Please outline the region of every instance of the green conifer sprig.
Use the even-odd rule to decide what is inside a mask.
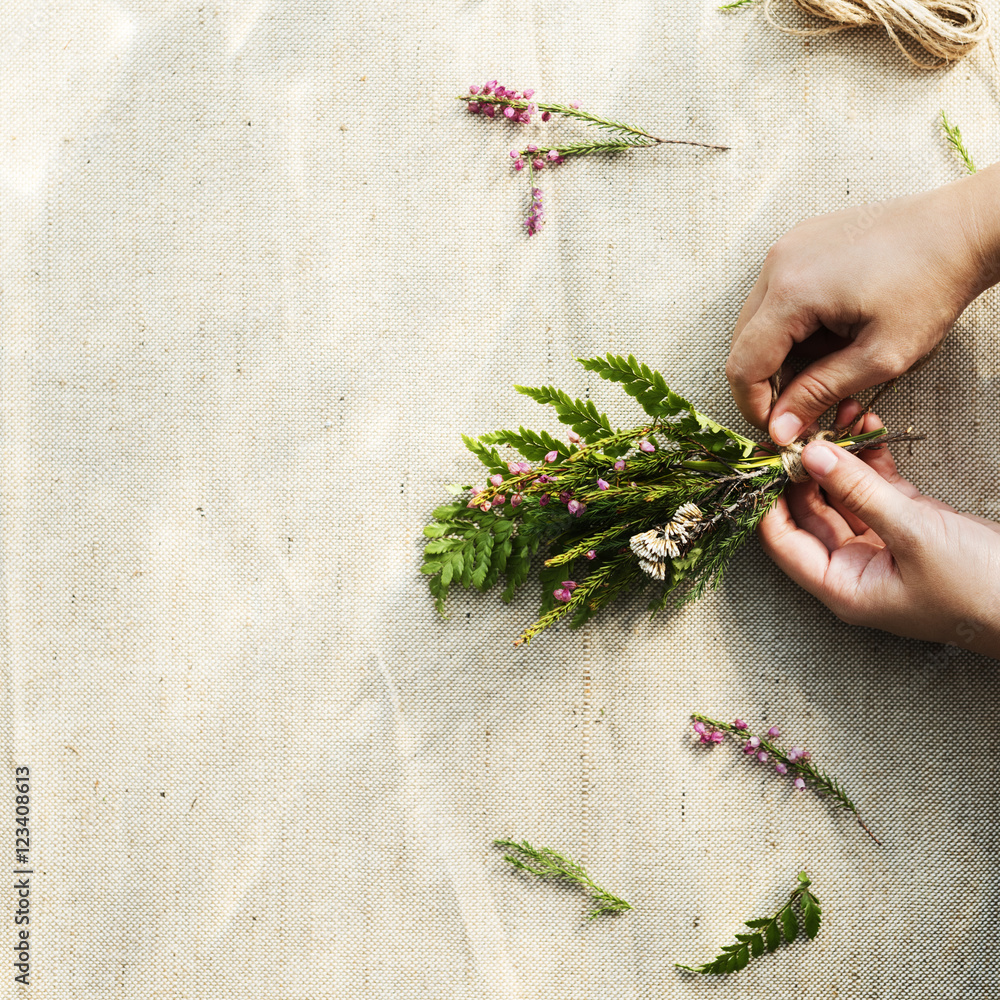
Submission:
[[[971,156],[964,143],[959,127],[950,123],[944,110],[940,110],[942,130],[949,144],[962,161],[969,173],[976,173],[976,168]]]
[[[781,454],[774,444],[756,445],[753,440],[710,419],[668,386],[662,375],[636,360],[611,354],[579,361],[587,370],[619,386],[643,408],[643,420],[632,428],[616,428],[597,406],[551,386],[515,388],[555,412],[559,420],[570,428],[568,443],[544,431],[505,429],[463,439],[490,479],[483,488],[455,487],[456,499],[437,508],[424,532],[427,539],[421,572],[427,575],[437,608],[443,615],[449,588],[455,584],[487,591],[504,579],[503,600],[509,602],[531,574],[533,558],[544,551],[545,561],[537,573],[542,592],[538,619],[516,639],[522,644],[565,617],[577,628],[620,595],[654,588],[650,611],[697,598],[707,586],[719,583],[733,554],[750,538],[763,516],[790,483]],[[920,438],[881,430],[837,439],[850,452]]]
[[[801,926],[810,941],[817,936],[821,925],[822,912],[819,900],[810,890],[812,882],[805,871],[799,873],[796,885],[785,903],[773,916],[747,920],[744,925],[750,929],[750,933],[743,932],[735,934],[735,943],[724,945],[717,957],[708,962],[695,966],[676,963],[676,968],[704,975],[733,973],[746,968],[752,958],[759,958],[765,951],[772,952],[778,948],[783,938],[786,943],[793,941],[799,934],[800,926],[796,911],[796,902],[801,909]]]
[[[790,777],[800,777],[815,791],[853,814],[857,823],[875,843],[881,845],[881,841],[863,820],[858,807],[851,799],[839,780],[816,767],[809,754],[792,754],[778,745],[768,734],[760,735],[754,733],[744,724],[740,726],[719,721],[694,712],[691,718],[719,732],[730,734],[742,742],[755,738],[758,742],[754,749],[768,753],[771,764],[779,762],[784,764]]]
[[[499,838],[493,844],[519,853],[504,855],[504,859],[515,867],[543,879],[553,879],[570,882],[578,885],[584,889],[597,906],[588,914],[588,918],[595,918],[605,913],[622,912],[633,908],[629,903],[610,893],[595,883],[586,872],[582,866],[565,855],[548,847],[536,848],[525,840],[520,842]]]

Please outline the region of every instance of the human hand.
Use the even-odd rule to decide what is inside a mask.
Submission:
[[[785,446],[836,402],[902,374],[939,343],[970,301],[999,277],[996,250],[1000,239],[1000,167],[994,167],[932,191],[812,218],[795,227],[773,245],[737,320],[726,371],[738,407],[751,423],[768,431],[775,442]],[[769,378],[780,370],[792,350],[815,359],[786,386],[772,408]]]
[[[900,475],[889,449],[866,451],[858,457],[829,442],[808,443],[800,458],[814,481],[791,487],[762,520],[759,533],[765,550],[782,570],[847,623],[878,628],[904,636],[953,644],[1000,659],[1000,524],[958,512],[946,504],[924,495]],[[841,406],[836,424],[846,426],[856,419],[861,407],[851,399]],[[871,431],[882,426],[880,419],[869,413],[854,433]]]

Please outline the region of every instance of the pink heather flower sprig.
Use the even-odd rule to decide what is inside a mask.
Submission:
[[[744,720],[736,719],[731,723],[721,722],[695,712],[692,716],[694,732],[701,744],[713,745],[724,742],[727,734],[742,743],[742,753],[751,761],[763,764],[773,764],[776,774],[792,777],[795,789],[802,790],[808,787],[834,801],[851,812],[862,829],[877,845],[882,843],[861,818],[858,808],[849,797],[838,780],[817,769],[811,761],[811,753],[799,747],[783,749],[773,742],[781,735],[778,726],[771,726],[763,736],[754,735]]]
[[[542,222],[541,191],[535,186],[534,173],[562,164],[570,157],[619,152],[665,144],[682,144],[726,151],[729,146],[688,139],[661,139],[643,129],[582,110],[576,101],[565,104],[551,104],[532,101],[535,91],[531,89],[520,90],[504,86],[494,79],[483,84],[470,86],[467,93],[456,98],[465,102],[468,113],[502,121],[517,126],[531,125],[535,115],[539,115],[541,122],[548,122],[555,115],[576,119],[613,134],[614,138],[605,141],[577,142],[556,145],[531,143],[509,151],[515,171],[528,170],[532,191],[531,210],[524,223],[529,235],[537,234]]]

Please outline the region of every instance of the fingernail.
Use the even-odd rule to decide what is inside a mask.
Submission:
[[[813,442],[804,449],[801,456],[802,464],[809,473],[822,477],[829,475],[837,464],[839,447],[819,442]]]
[[[802,421],[792,413],[788,412],[781,415],[775,419],[771,431],[772,438],[778,445],[787,445],[796,439],[802,429]]]

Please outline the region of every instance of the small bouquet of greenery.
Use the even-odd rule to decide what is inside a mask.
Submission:
[[[589,401],[575,400],[556,387],[515,387],[518,391],[555,408],[559,420],[571,428],[568,444],[541,430],[500,430],[463,441],[487,469],[485,486],[455,485],[456,500],[436,509],[424,533],[427,538],[423,568],[441,614],[452,583],[487,591],[505,577],[504,601],[508,601],[529,576],[536,553],[544,550],[545,562],[538,573],[543,595],[539,617],[514,643],[520,645],[566,616],[576,628],[619,596],[655,586],[650,610],[663,609],[675,593],[680,601],[697,598],[710,583],[718,583],[731,556],[749,538],[769,508],[792,481],[806,480],[799,458],[804,441],[781,449],[770,443],[760,444],[712,420],[670,389],[661,375],[635,359],[612,355],[580,360],[584,368],[618,384],[640,404],[645,416],[639,426],[619,430]],[[823,435],[852,452],[916,437],[879,430],[853,436],[846,429]]]

